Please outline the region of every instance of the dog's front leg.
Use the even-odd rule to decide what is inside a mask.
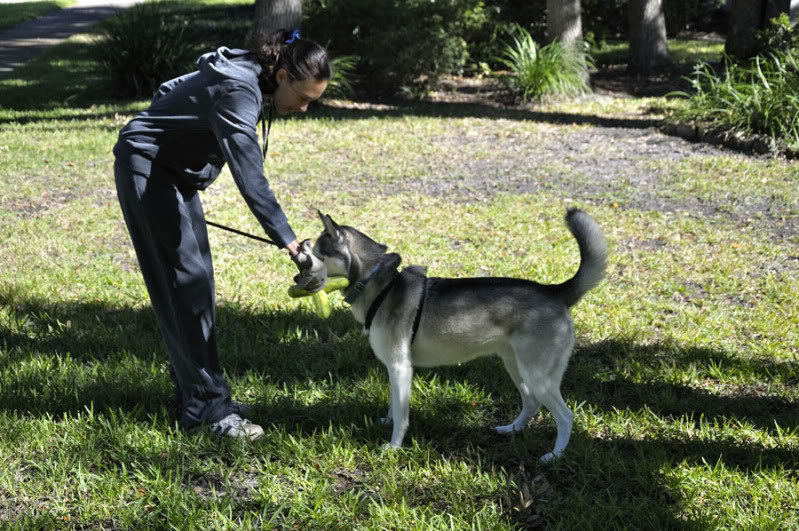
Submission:
[[[387,365],[390,384],[390,394],[389,417],[393,423],[393,428],[390,446],[394,448],[400,448],[409,424],[409,415],[410,399],[413,371],[412,365],[408,362],[402,361],[403,362],[396,361]]]

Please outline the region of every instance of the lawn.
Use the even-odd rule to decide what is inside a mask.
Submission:
[[[582,206],[603,226],[611,251],[607,279],[573,309],[578,342],[563,383],[563,395],[575,415],[573,437],[562,459],[544,466],[537,459],[552,447],[556,429],[548,411],[540,414],[525,432],[505,439],[490,429],[515,418],[519,397],[497,358],[415,373],[409,432],[400,451],[381,450],[391,431],[376,421],[387,409],[388,380],[338,295],[332,295],[334,314],[325,321],[285,293],[296,270],[284,253],[211,228],[217,283],[219,343],[234,397],[251,404],[267,435],[256,443],[221,440],[204,433],[189,436],[176,427],[166,356],[115,196],[111,150],[120,127],[147,102],[116,102],[100,86],[83,37],[77,37],[0,83],[0,438],[0,526],[28,529],[529,529],[796,529],[799,525],[799,196],[796,163],[743,155],[662,135],[654,127],[674,101],[590,96],[577,102],[518,109],[458,102],[370,105],[363,102],[327,101],[301,116],[274,120],[266,173],[298,235],[313,238],[321,229],[317,208],[385,243],[409,264],[427,264],[433,276],[509,275],[552,284],[573,275],[580,255],[562,220],[567,207]],[[258,227],[227,172],[202,196],[208,219],[258,233]]]

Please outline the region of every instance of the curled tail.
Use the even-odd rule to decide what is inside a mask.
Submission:
[[[600,283],[605,273],[608,250],[602,231],[597,223],[586,213],[580,209],[569,208],[566,215],[566,221],[569,229],[577,241],[581,257],[581,262],[578,270],[572,278],[555,287],[561,298],[569,308],[577,303],[583,295]]]

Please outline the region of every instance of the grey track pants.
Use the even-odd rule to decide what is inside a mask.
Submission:
[[[181,423],[187,430],[203,422],[215,422],[232,412],[230,393],[219,364],[215,330],[216,309],[213,267],[205,220],[199,195],[196,190],[179,188],[165,180],[136,174],[117,161],[114,168],[118,197],[126,223],[169,356],[172,376],[182,403]]]

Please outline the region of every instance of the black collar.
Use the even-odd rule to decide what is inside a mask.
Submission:
[[[383,270],[397,269],[401,262],[401,256],[395,253],[387,254],[378,262],[372,267],[365,279],[355,282],[355,284],[350,286],[344,300],[348,304],[353,305],[365,289],[368,283],[382,275]]]
[[[395,284],[400,275],[399,271],[395,271],[391,279],[385,287],[381,291],[373,301],[366,314],[364,325],[365,330],[368,332],[374,317],[382,303]]]

